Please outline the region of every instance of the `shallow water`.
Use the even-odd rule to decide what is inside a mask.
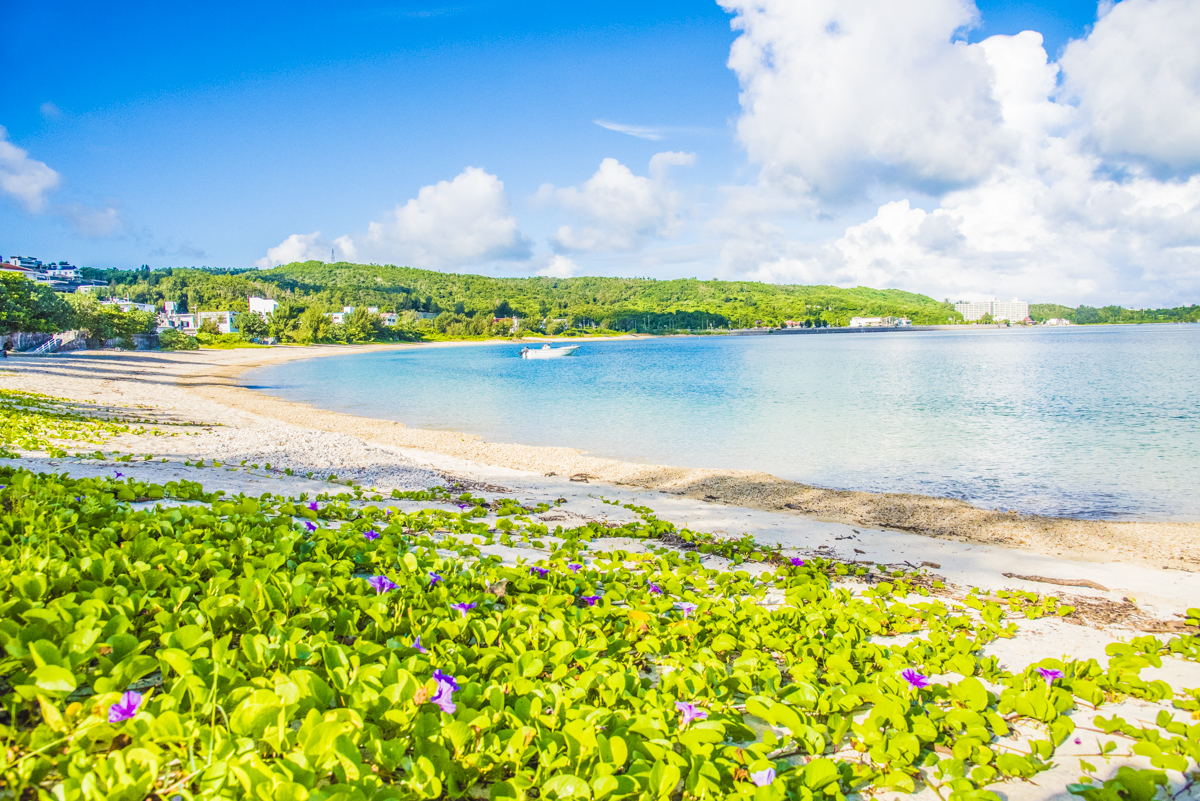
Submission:
[[[624,341],[584,341],[577,357],[546,361],[518,359],[519,344],[369,353],[292,362],[258,370],[246,377],[249,386],[273,395],[351,414],[398,420],[413,426],[480,433],[488,441],[576,447],[600,456],[683,466],[756,469],[818,486],[956,497],[984,507],[1087,518],[1200,520],[1200,324],[737,337],[717,336]]]

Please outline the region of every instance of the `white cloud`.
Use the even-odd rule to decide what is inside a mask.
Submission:
[[[331,242],[321,238],[321,232],[317,231],[310,234],[293,234],[278,245],[268,249],[266,256],[255,261],[255,266],[261,269],[266,269],[284,264],[307,261],[326,261],[335,256],[335,251],[340,251],[340,258],[348,261],[357,255],[352,242],[348,237],[339,237]]]
[[[511,213],[509,199],[499,178],[478,168],[468,167],[451,181],[443,181],[420,189],[417,197],[398,207],[382,221],[369,223],[366,234],[357,236],[343,235],[331,242],[321,239],[320,232],[305,235],[294,234],[254,263],[260,267],[269,267],[301,260],[324,259],[336,248],[341,259],[368,259],[428,269],[459,267],[501,260],[525,260],[531,256],[531,242],[520,233],[518,221]]]
[[[664,152],[655,155],[650,159],[649,177],[635,175],[629,168],[612,158],[604,158],[595,174],[580,187],[555,188],[549,184],[542,185],[537,196],[539,200],[555,204],[583,219],[580,225],[561,225],[551,243],[559,250],[587,252],[629,252],[641,249],[653,238],[678,236],[684,225],[680,212],[684,201],[683,195],[671,186],[667,172],[670,166],[692,166],[695,162],[695,153]]]
[[[664,136],[658,129],[647,127],[626,125],[602,120],[594,120],[595,124],[607,129],[639,138],[655,141],[661,140]]]
[[[417,197],[396,208],[388,220],[370,223],[366,236],[353,242],[359,249],[375,257],[430,269],[461,266],[499,260],[525,260],[531,256],[531,243],[520,233],[518,219],[511,214],[510,203],[501,180],[479,168],[468,167],[451,181],[443,181],[421,188]]]
[[[1178,171],[1200,168],[1200,45],[1200,5],[1193,0],[1123,0],[1097,21],[1088,38],[1070,43],[1060,60],[1065,73],[1064,89],[1067,97],[1077,102],[1089,125],[1089,135],[1106,155],[1140,157]]]
[[[14,198],[30,212],[35,213],[42,211],[46,203],[46,196],[57,188],[61,182],[59,174],[43,162],[30,158],[25,150],[14,145],[9,141],[6,129],[0,125],[0,190]]]
[[[1057,88],[1060,65],[1048,61],[1037,32],[992,37],[973,46],[952,40],[957,27],[973,19],[974,6],[941,0],[896,4],[878,0],[803,3],[769,0],[753,5],[732,5],[745,32],[734,45],[730,62],[744,84],[739,135],[762,171],[758,185],[730,189],[724,214],[707,227],[721,238],[724,273],[768,280],[898,287],[944,297],[991,295],[1074,302],[1193,302],[1200,291],[1200,178],[1193,174],[1200,159],[1200,77],[1192,67],[1200,58],[1181,42],[1200,29],[1200,4],[1167,0],[1125,0],[1099,21],[1087,39],[1069,45],[1062,62],[1066,90]],[[841,234],[819,240],[801,231],[829,227],[829,218],[842,222]],[[839,204],[857,192],[876,200],[869,211]],[[1176,170],[1170,180],[1138,166],[1138,161]]]
[[[752,160],[762,165],[762,181],[795,192],[836,199],[860,194],[876,180],[938,189],[968,183],[985,176],[990,165],[1012,145],[1000,126],[1001,109],[991,94],[992,72],[982,49],[954,40],[956,33],[973,24],[979,15],[970,0],[918,0],[901,4],[884,0],[722,0],[722,5],[737,14],[733,25],[743,31],[732,47],[729,63],[740,79],[742,113],[736,129]]]
[[[578,264],[571,258],[560,254],[554,254],[550,259],[547,266],[537,271],[537,275],[559,278],[570,278],[577,274],[580,268]]]
[[[45,102],[40,105],[39,110],[45,119],[57,119],[63,116],[63,112],[57,105],[52,102]]]

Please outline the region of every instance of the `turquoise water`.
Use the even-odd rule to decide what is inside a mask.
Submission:
[[[576,447],[604,457],[683,466],[756,469],[818,486],[956,497],[986,507],[1089,518],[1200,520],[1200,324],[783,336],[670,338],[635,341],[584,341],[577,357],[543,362],[518,359],[519,345],[435,348],[323,358],[278,365],[247,375],[247,384],[272,395],[353,414],[401,421],[411,426],[473,432],[491,441]]]

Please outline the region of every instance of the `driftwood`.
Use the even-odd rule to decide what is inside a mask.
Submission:
[[[1020,575],[1012,573],[1003,573],[1003,577],[1033,582],[1045,583],[1063,586],[1081,586],[1107,592],[1110,589],[1093,581],[1085,579],[1060,579],[1037,576],[1032,576]]]

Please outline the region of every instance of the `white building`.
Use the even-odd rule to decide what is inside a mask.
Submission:
[[[196,314],[179,314],[172,311],[159,315],[158,321],[158,330],[175,329],[190,334],[195,334],[197,327]]]
[[[967,302],[960,301],[955,304],[955,310],[962,314],[965,320],[969,322],[978,321],[986,315],[991,315],[994,321],[1022,322],[1029,317],[1029,310],[1030,304],[1014,298],[1010,301],[999,301],[995,300]]]
[[[235,320],[235,313],[231,311],[201,311],[196,316],[197,328],[206,320],[211,319],[215,321],[221,334],[234,333],[238,331]]]
[[[8,264],[28,270],[33,270],[41,268],[42,264],[40,260],[32,257],[20,256],[12,256],[7,261]]]
[[[257,313],[264,317],[268,315],[273,314],[278,307],[278,302],[272,299],[261,298],[257,297],[250,297],[248,301],[249,312]]]
[[[1072,325],[1071,321],[1061,318],[1050,318],[1045,321],[1045,325],[1050,326],[1067,326]]]
[[[153,313],[157,311],[153,304],[140,303],[127,300],[111,299],[102,301],[100,305],[114,306],[118,307],[122,312],[126,313],[132,310]]]
[[[854,328],[863,327],[883,327],[884,323],[884,318],[878,317],[853,317],[848,326]]]

